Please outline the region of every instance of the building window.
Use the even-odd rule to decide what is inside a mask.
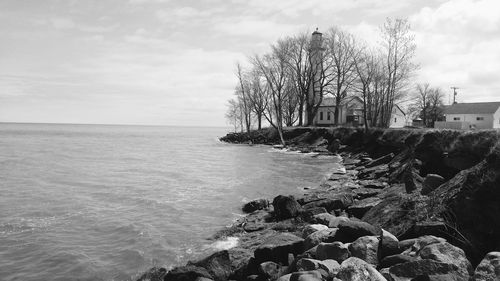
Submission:
[[[320,111],[320,120],[323,120],[323,113],[324,112]]]
[[[397,121],[397,118],[394,118],[394,123],[398,122]]]
[[[327,112],[327,120],[331,120],[331,116],[330,112]]]
[[[476,120],[479,121],[483,121],[484,119],[484,117],[477,117]]]
[[[460,117],[454,117],[453,120],[456,121],[460,121]]]

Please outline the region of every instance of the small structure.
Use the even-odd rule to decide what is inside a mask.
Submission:
[[[362,126],[364,124],[363,115],[363,104],[362,100],[358,97],[351,97],[353,98],[346,99],[341,105],[339,109],[339,114],[338,125]],[[325,97],[319,107],[313,123],[320,126],[326,126],[335,125],[335,115],[336,103],[334,97]]]
[[[391,121],[389,125],[390,128],[403,128],[406,124],[406,115],[403,111],[398,105],[394,105],[391,114]]]
[[[452,129],[500,129],[500,102],[481,102],[479,103],[456,103],[445,108],[445,113],[446,121],[442,122],[435,122],[435,128]]]
[[[360,97],[355,96],[347,99],[342,103],[339,109],[339,114],[338,125],[357,126],[364,126],[363,109],[363,102]],[[323,99],[314,120],[314,124],[320,126],[330,126],[335,125],[335,113],[336,105],[334,97],[327,97]],[[405,126],[406,121],[405,114],[398,105],[394,105],[391,116],[391,121],[389,125],[390,128],[401,128]]]

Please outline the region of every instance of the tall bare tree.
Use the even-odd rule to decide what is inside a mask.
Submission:
[[[236,73],[239,83],[239,88],[236,92],[238,97],[241,102],[243,119],[245,126],[247,132],[250,132],[251,127],[252,115],[252,108],[250,98],[250,87],[247,76],[244,72],[243,68],[238,61],[236,64]]]
[[[257,128],[259,131],[262,127],[262,120],[266,111],[269,102],[267,86],[262,82],[261,76],[258,70],[254,69],[250,72],[250,82],[249,97],[251,108],[254,113],[257,120]]]
[[[326,38],[327,46],[329,50],[328,55],[331,56],[331,60],[333,64],[331,77],[335,80],[333,80],[331,92],[335,99],[336,109],[335,107],[334,118],[335,124],[339,124],[340,110],[342,104],[347,97],[348,91],[352,88],[353,84],[357,78],[358,73],[356,71],[356,61],[360,55],[360,49],[357,48],[356,41],[353,35],[336,27],[329,28]]]
[[[409,79],[418,66],[412,62],[416,48],[415,39],[411,32],[410,25],[407,19],[395,19],[387,18],[381,29],[382,41],[382,48],[385,59],[384,69],[386,82],[384,94],[380,125],[385,127],[389,125],[392,111],[395,101],[401,98],[409,84]]]
[[[273,127],[277,129],[282,145],[286,145],[283,135],[283,129],[284,121],[283,110],[284,102],[291,93],[291,91],[287,91],[286,87],[289,76],[289,64],[287,60],[289,56],[290,48],[290,42],[285,40],[279,40],[277,43],[271,46],[271,52],[262,56],[257,55],[253,57],[252,61],[256,69],[258,69],[265,79],[268,89],[271,102],[271,107],[265,116],[268,121]],[[274,113],[274,118],[271,117]]]

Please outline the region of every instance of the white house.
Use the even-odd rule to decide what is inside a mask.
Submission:
[[[500,102],[482,102],[480,103],[456,103],[445,108],[445,112],[446,122],[436,122],[435,128],[467,129],[487,129],[500,128]]]
[[[363,111],[363,103],[361,99],[355,96],[347,99],[342,103],[339,109],[339,125],[356,126],[364,126]],[[332,97],[325,97],[323,100],[314,119],[314,124],[320,126],[326,126],[335,125],[335,99]],[[394,105],[391,117],[390,128],[401,128],[405,126],[406,121],[405,114],[398,105]]]
[[[345,125],[349,125],[354,126],[363,125],[363,105],[362,100],[358,97],[353,97],[345,100],[341,105],[339,109],[339,124]],[[318,111],[313,121],[315,125],[324,126],[335,125],[335,115],[336,103],[334,97],[327,97],[323,99],[321,105],[319,106]]]
[[[403,111],[398,105],[394,105],[392,111],[391,116],[391,120],[389,126],[391,128],[403,128],[406,124],[406,115]]]

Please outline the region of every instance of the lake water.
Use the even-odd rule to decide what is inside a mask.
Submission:
[[[328,175],[336,160],[331,158],[316,158],[306,154],[280,152],[267,146],[249,146],[220,143],[217,138],[227,133],[225,128],[197,128],[146,126],[71,125],[42,124],[0,124],[0,280],[134,280],[144,271],[155,265],[169,268],[215,250],[211,235],[241,216],[240,206],[247,200],[257,198],[271,198],[278,194],[301,194],[304,187],[315,186]]]

